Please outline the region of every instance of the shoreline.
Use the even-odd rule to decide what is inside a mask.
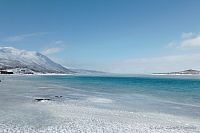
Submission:
[[[8,81],[1,84],[0,92],[2,95],[0,98],[0,106],[1,104],[0,113],[4,115],[0,115],[0,132],[34,132],[32,133],[41,132],[86,132],[90,133],[95,132],[122,132],[126,133],[135,132],[161,132],[165,133],[172,132],[180,132],[184,133],[191,132],[196,132],[200,130],[200,119],[191,117],[184,115],[178,115],[163,112],[158,110],[154,112],[148,108],[152,106],[146,107],[149,109],[135,111],[126,109],[127,104],[123,104],[123,102],[136,102],[140,101],[145,102],[144,98],[139,96],[132,100],[134,101],[127,101],[126,96],[119,94],[115,96],[112,92],[111,94],[94,92],[91,90],[85,91],[81,89],[84,85],[79,88],[70,88],[70,86],[63,84],[53,84],[58,81],[44,82],[41,80],[32,81],[27,78],[23,80],[8,78]],[[53,99],[51,100],[45,100],[37,102],[34,101],[35,98]],[[156,103],[150,98],[147,103],[153,106]],[[123,100],[122,107],[117,100]],[[88,84],[87,83],[84,79],[84,84]],[[139,106],[135,106],[132,108],[136,108]],[[180,108],[181,106],[173,106]],[[61,97],[54,97],[63,95]],[[124,97],[121,99],[119,96]]]

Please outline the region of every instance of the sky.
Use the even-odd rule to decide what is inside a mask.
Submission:
[[[96,70],[116,73],[135,74],[178,71],[188,69],[195,69],[200,70],[200,0],[109,0],[22,0],[0,0],[0,46],[5,47],[13,47],[21,49],[40,52],[52,59],[54,61],[70,68],[78,68]]]

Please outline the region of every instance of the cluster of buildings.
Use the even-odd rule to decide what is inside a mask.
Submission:
[[[0,70],[0,74],[35,74],[33,72],[25,68],[26,69],[17,68],[16,69],[8,70],[3,69],[5,70],[1,69]]]

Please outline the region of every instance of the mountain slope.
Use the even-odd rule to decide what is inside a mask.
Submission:
[[[22,68],[26,68],[31,70],[35,72],[44,73],[73,73],[73,72],[66,68],[54,62],[47,57],[37,52],[28,51],[16,49],[12,47],[0,47],[0,69],[7,69]]]
[[[71,68],[70,70],[74,71],[75,72],[77,73],[75,74],[86,75],[105,75],[110,73],[100,71],[92,70],[81,69]]]

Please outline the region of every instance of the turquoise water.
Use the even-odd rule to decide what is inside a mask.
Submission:
[[[102,77],[104,76],[31,76],[27,77],[21,77],[21,79],[32,80],[32,81],[41,82],[73,88],[82,91],[90,96],[99,96],[111,99],[120,105],[124,106],[123,108],[127,110],[134,111],[143,111],[147,110],[152,111],[162,112],[181,115],[187,115],[196,117],[200,117],[200,81],[199,77],[178,77],[140,76],[130,77],[108,76]]]
[[[160,98],[164,100],[166,100],[188,104],[200,106],[200,79],[190,79],[176,78],[172,78],[144,77],[97,77],[91,76],[93,77],[85,76],[43,76],[39,77],[29,77],[33,80],[36,79],[35,80],[51,82],[62,85],[78,89],[81,89],[93,92],[100,92],[116,94],[141,94],[154,97]]]

